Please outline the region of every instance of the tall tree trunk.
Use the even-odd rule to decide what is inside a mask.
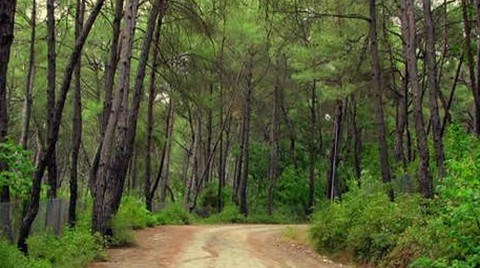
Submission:
[[[372,79],[373,93],[375,100],[375,120],[377,133],[377,137],[379,149],[380,168],[381,168],[382,179],[384,183],[390,183],[392,179],[389,161],[388,151],[388,147],[386,139],[387,133],[384,116],[383,105],[383,83],[378,45],[377,24],[376,0],[369,0],[370,18],[370,43],[371,61],[373,78]],[[388,192],[390,200],[394,201],[394,194],[393,190],[389,185],[389,190]]]
[[[10,56],[11,46],[13,42],[14,34],[14,22],[16,6],[16,0],[8,0],[4,1],[0,1],[0,144],[6,141],[8,130],[8,115],[7,86],[7,73]],[[13,239],[10,217],[10,211],[8,208],[6,212],[6,217],[2,217],[1,227],[1,231],[9,236],[9,239]],[[3,186],[0,190],[0,205],[6,204],[10,202],[10,190],[8,186]],[[8,169],[6,163],[0,161],[0,172],[4,171]]]
[[[249,148],[250,126],[251,109],[251,105],[253,90],[253,55],[250,55],[249,64],[248,62],[247,86],[245,94],[244,105],[243,117],[242,140],[243,147],[241,153],[243,165],[240,171],[241,173],[239,184],[239,191],[240,211],[244,216],[248,216],[247,191],[248,180],[249,170]]]
[[[113,34],[110,47],[110,57],[106,67],[105,76],[105,98],[102,111],[100,124],[101,140],[97,148],[90,173],[89,187],[93,193],[93,185],[95,181],[100,162],[100,156],[102,149],[105,133],[111,112],[113,99],[113,90],[116,70],[117,70],[120,54],[122,48],[120,44],[121,23],[123,14],[124,0],[116,0],[115,15],[112,25],[112,30]]]
[[[82,52],[85,43],[94,23],[104,4],[105,0],[97,0],[84,26],[81,36],[77,40],[72,52],[68,60],[65,71],[60,90],[60,97],[57,101],[55,118],[53,128],[53,136],[48,140],[48,144],[46,148],[39,153],[37,164],[33,179],[31,192],[22,221],[20,228],[18,242],[18,248],[24,252],[28,252],[28,248],[26,242],[30,232],[32,224],[38,212],[41,187],[41,181],[45,171],[48,162],[55,150],[55,146],[57,142],[67,95],[69,91],[74,70],[77,62]]]
[[[170,98],[169,103],[167,116],[166,127],[166,132],[164,154],[161,165],[163,166],[163,172],[159,173],[159,177],[161,174],[160,189],[160,193],[159,197],[160,203],[164,204],[166,202],[167,190],[169,183],[170,166],[170,162],[173,140],[173,135],[175,115],[175,105],[174,100]],[[156,189],[155,187],[152,191],[152,195]]]
[[[112,158],[109,151],[104,151],[103,147],[97,181],[97,186],[94,192],[94,201],[92,230],[108,236],[113,234],[108,222],[116,213],[119,207],[123,192],[125,182],[128,163],[132,156],[133,148],[135,141],[137,124],[140,106],[143,94],[143,84],[146,73],[146,69],[158,15],[161,9],[163,17],[165,6],[165,0],[156,0],[153,4],[152,8],[150,12],[145,35],[142,46],[138,69],[136,74],[131,104],[128,108],[128,97],[129,79],[125,78],[124,83],[120,83],[123,93],[117,96],[124,102],[119,111],[120,117],[117,123],[111,127],[117,129],[118,133],[113,157]],[[135,18],[138,8],[138,0],[132,0],[131,4],[127,10],[125,19],[127,31],[125,37],[128,42],[125,54],[124,62],[129,66],[124,69],[129,76],[130,69],[130,63],[132,52],[132,44],[135,25]],[[112,148],[113,141],[105,140],[103,141],[111,144],[106,148]],[[107,127],[107,131],[111,124],[112,114]],[[104,167],[108,167],[107,171]]]
[[[55,18],[55,0],[47,0],[47,31],[48,39],[47,43],[48,51],[48,62],[47,66],[48,72],[47,78],[48,82],[47,97],[47,106],[48,114],[47,118],[48,134],[48,138],[52,140],[53,132],[53,127],[55,115],[56,81],[56,41]],[[48,162],[48,179],[47,179],[49,187],[47,193],[48,198],[52,199],[57,197],[57,179],[58,175],[56,155],[56,145],[54,151]]]
[[[469,73],[469,86],[472,92],[474,100],[475,108],[474,127],[474,131],[478,137],[480,135],[480,92],[479,81],[477,81],[475,73],[475,62],[472,50],[472,40],[471,42],[472,28],[470,18],[468,10],[469,0],[462,0],[461,3],[462,7],[463,19],[465,35],[465,51],[467,62],[468,69]]]
[[[413,0],[407,0],[402,3],[402,27],[404,27],[403,33],[405,34],[404,39],[406,43],[406,54],[405,56],[408,67],[409,77],[413,95],[413,114],[417,143],[420,159],[420,175],[419,179],[420,189],[424,197],[429,198],[433,198],[433,183],[429,168],[429,153],[427,137],[425,129],[422,107],[422,91],[418,79],[417,57],[416,52],[417,45],[416,32],[416,23],[414,15],[414,4]]]
[[[279,128],[278,124],[279,110],[279,81],[277,81],[272,95],[273,99],[271,117],[270,142],[270,156],[269,177],[268,200],[268,206],[267,211],[268,215],[272,215],[274,208],[274,195],[275,187],[278,175],[279,163]]]
[[[431,122],[432,130],[438,174],[442,177],[445,176],[445,168],[444,164],[445,158],[441,131],[442,127],[441,125],[438,104],[438,98],[439,86],[437,78],[436,52],[435,45],[435,31],[431,8],[431,0],[423,0],[423,7],[425,19],[427,39],[426,44],[427,76],[429,87]]]
[[[124,103],[124,99],[125,91],[128,91],[130,87],[130,75],[133,38],[136,21],[138,5],[138,0],[127,0],[124,15],[124,27],[121,36],[121,51],[119,57],[119,80],[117,86],[117,91],[113,100],[109,118],[104,131],[104,135],[101,148],[98,170],[96,174],[96,178],[93,184],[94,188],[92,194],[94,200],[92,218],[92,231],[101,233],[103,235],[112,235],[111,230],[107,225],[111,212],[112,208],[107,208],[106,197],[107,188],[112,188],[116,186],[107,182],[107,176],[110,171],[115,172],[111,163],[115,134],[120,115],[129,103]],[[121,168],[126,170],[126,165]],[[129,159],[125,162],[128,163]],[[116,178],[119,180],[122,178]]]
[[[116,0],[115,7],[115,14],[114,19],[112,25],[112,38],[110,48],[110,57],[107,66],[105,74],[105,97],[102,115],[101,133],[104,134],[108,121],[109,117],[111,113],[113,94],[113,90],[115,78],[115,74],[118,66],[120,49],[121,49],[120,42],[121,23],[122,19],[124,4],[124,0]]]
[[[306,214],[309,215],[313,212],[314,200],[315,185],[316,177],[316,159],[317,141],[316,143],[317,137],[317,114],[316,110],[317,102],[316,86],[316,82],[314,79],[311,90],[310,123],[310,135],[311,137],[309,145],[309,185],[307,205],[306,210]]]
[[[145,185],[145,189],[146,205],[147,210],[152,211],[153,194],[150,194],[152,186],[152,167],[151,158],[153,151],[153,140],[154,114],[154,105],[157,94],[156,75],[157,70],[160,64],[159,59],[159,43],[161,26],[163,18],[159,17],[156,28],[153,43],[153,64],[150,78],[149,93],[147,112],[147,133],[146,156]],[[164,165],[161,162],[160,165]]]
[[[35,73],[35,55],[36,23],[37,9],[36,4],[36,0],[32,0],[32,9],[30,22],[31,30],[29,64],[29,68],[26,88],[25,91],[25,97],[23,106],[22,117],[22,130],[21,134],[20,143],[24,149],[28,149],[28,138],[30,130],[30,121],[33,102],[33,89]]]
[[[82,135],[82,111],[81,78],[81,56],[78,60],[75,70],[75,77],[74,84],[75,90],[74,92],[72,130],[72,147],[70,169],[70,188],[69,211],[69,225],[73,227],[76,222],[76,209],[78,190],[78,161]],[[75,37],[79,38],[83,27],[85,4],[85,0],[77,0],[76,22],[75,33]]]
[[[339,160],[340,148],[340,140],[342,135],[344,114],[343,113],[344,106],[342,101],[337,100],[336,109],[336,113],[334,123],[333,137],[329,154],[329,167],[327,173],[327,198],[334,201],[334,198],[340,196],[339,180],[336,175],[336,172]]]
[[[362,156],[361,158],[363,146],[362,137],[362,129],[359,125],[358,120],[358,116],[357,112],[358,106],[356,99],[354,95],[352,103],[353,105],[352,123],[352,127],[354,135],[354,156],[355,174],[357,179],[360,185],[362,166],[361,162]]]

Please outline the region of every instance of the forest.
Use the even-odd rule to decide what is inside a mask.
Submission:
[[[480,267],[480,0],[277,0],[0,0],[0,252],[0,267],[82,267],[105,254],[105,247],[132,243],[134,229],[157,225],[229,223],[309,223],[309,238],[314,249],[322,254],[348,256],[349,262],[377,267]]]

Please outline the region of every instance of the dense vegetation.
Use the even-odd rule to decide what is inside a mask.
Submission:
[[[81,266],[94,258],[102,258],[104,245],[134,243],[132,229],[161,224],[177,224],[235,222],[312,222],[311,238],[318,251],[347,254],[356,261],[388,267],[478,267],[480,263],[480,142],[480,0],[370,0],[366,1],[338,0],[202,0],[92,0],[1,0],[0,7],[0,218],[1,222],[0,263],[2,267],[44,267]],[[68,229],[59,235],[51,232],[31,234],[43,200],[68,200]],[[21,203],[22,211],[12,211],[13,203]]]

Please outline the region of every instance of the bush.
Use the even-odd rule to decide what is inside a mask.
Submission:
[[[193,216],[180,206],[181,205],[176,204],[172,204],[161,211],[155,215],[155,223],[161,225],[183,225],[188,224],[186,225],[193,223],[194,219]]]
[[[144,202],[139,198],[132,195],[127,195],[122,198],[122,202],[118,212],[113,219],[111,225],[112,225],[113,235],[110,242],[114,246],[133,244],[135,243],[135,239],[133,230],[155,225],[156,219],[146,208]]]
[[[205,218],[205,223],[211,224],[230,223],[243,223],[246,221],[245,217],[241,214],[238,207],[232,204],[227,204],[229,205],[226,205],[221,213],[215,214],[206,219]]]
[[[81,230],[75,230],[67,230],[62,236],[58,238],[50,234],[44,234],[31,236],[27,241],[29,248],[29,253],[32,258],[43,259],[51,263],[53,267],[84,267],[89,262],[95,259],[103,258],[105,253],[98,237],[93,236],[90,232]]]
[[[38,259],[31,257],[27,257],[14,246],[5,241],[0,240],[0,267],[5,268],[30,267],[28,268],[49,268],[53,266],[46,260]]]
[[[343,196],[343,201],[328,205],[314,215],[311,237],[317,250],[323,252],[332,253],[343,251],[354,257],[358,261],[363,262],[380,263],[392,250],[396,245],[398,237],[410,226],[420,218],[421,213],[418,198],[413,196],[403,197],[398,197],[396,202],[390,202],[386,193],[386,189],[382,183],[376,182],[371,179],[365,179],[362,188],[356,187],[356,182],[352,182],[350,187],[351,191]]]

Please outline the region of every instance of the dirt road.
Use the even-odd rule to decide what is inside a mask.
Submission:
[[[281,232],[288,226],[272,225],[224,225],[220,226],[165,226],[138,231],[136,235],[138,245],[130,248],[111,249],[108,253],[109,261],[91,264],[90,268],[104,268],[117,267],[121,268],[146,267],[185,268],[290,268],[329,268],[346,267],[339,264],[335,264],[325,258],[314,253],[304,245],[285,239]],[[296,228],[305,229],[307,226],[292,226]]]

